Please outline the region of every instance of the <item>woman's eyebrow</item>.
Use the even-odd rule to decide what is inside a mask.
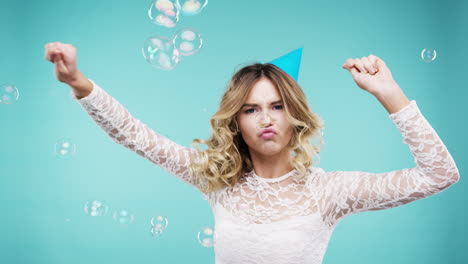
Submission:
[[[242,108],[248,106],[257,106],[257,104],[253,104],[247,103],[245,104],[244,105],[243,103]],[[270,106],[271,105],[278,103],[282,103],[282,100],[276,100],[278,101],[270,102]]]

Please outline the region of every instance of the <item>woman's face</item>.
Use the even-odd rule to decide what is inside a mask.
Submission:
[[[289,149],[285,149],[287,146],[292,136],[293,128],[287,119],[284,109],[284,105],[277,90],[271,81],[266,78],[261,78],[254,86],[250,92],[247,99],[240,110],[237,114],[237,119],[241,135],[248,146],[251,154],[257,154],[267,156],[274,155]],[[269,136],[262,136],[261,133],[264,129],[273,129],[275,132]]]

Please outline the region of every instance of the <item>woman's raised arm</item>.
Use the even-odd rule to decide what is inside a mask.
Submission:
[[[444,144],[435,131],[421,113],[414,99],[410,104],[399,111],[388,116],[399,130],[403,137],[403,143],[408,145],[416,163],[416,167],[382,173],[372,173],[360,171],[332,171],[323,173],[316,185],[320,186],[321,194],[318,199],[320,209],[328,225],[335,225],[346,216],[360,212],[387,209],[396,207],[437,194],[459,181],[459,171],[452,157]]]
[[[198,150],[181,146],[158,134],[149,128],[139,120],[133,117],[117,100],[112,97],[93,81],[84,77],[76,68],[76,49],[69,44],[53,43],[46,44],[46,59],[55,64],[55,73],[58,80],[67,84],[72,88],[71,93],[71,97],[77,101],[99,127],[115,142],[129,149],[164,169],[170,174],[175,176],[199,190],[201,189],[201,184],[198,176],[192,178],[189,176],[188,169],[189,164],[198,160]]]

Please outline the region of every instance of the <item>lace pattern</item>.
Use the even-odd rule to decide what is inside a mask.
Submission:
[[[295,170],[275,179],[264,179],[255,174],[254,170],[244,175],[233,188],[228,187],[209,193],[204,197],[210,202],[215,218],[215,240],[216,263],[321,263],[332,232],[337,223],[349,215],[360,212],[386,209],[395,207],[439,193],[459,181],[459,173],[454,161],[440,138],[421,113],[413,99],[408,106],[388,116],[403,136],[403,143],[408,145],[415,161],[416,167],[381,173],[374,173],[359,171],[332,171],[326,172],[321,168],[310,166],[304,179],[298,179],[299,172]],[[201,184],[198,178],[190,179],[187,166],[192,162],[197,162],[199,157],[195,149],[186,148],[156,133],[134,117],[116,100],[90,80],[94,87],[90,95],[79,100],[71,93],[96,124],[115,142],[127,148],[162,168],[172,175],[200,190]]]
[[[189,184],[199,190],[204,182],[200,183],[198,177],[190,178],[188,171],[188,165],[192,162],[197,162],[199,157],[196,149],[185,148],[179,145],[149,128],[139,120],[135,118],[115,99],[106,92],[92,80],[90,80],[93,84],[93,89],[89,95],[79,100],[71,90],[71,97],[76,100],[92,119],[113,141],[134,152],[162,168],[170,174]]]

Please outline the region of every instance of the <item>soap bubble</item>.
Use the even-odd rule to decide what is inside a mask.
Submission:
[[[157,215],[157,216],[152,217],[151,222],[152,227],[163,230],[167,227],[168,223],[167,217],[161,215]]]
[[[0,86],[0,103],[7,104],[12,104],[17,102],[19,96],[19,92],[17,88],[13,85],[9,84],[3,84],[1,85]]]
[[[421,55],[422,59],[427,62],[431,62],[435,60],[436,56],[436,51],[434,49],[430,48],[427,48],[422,50]]]
[[[103,216],[107,215],[107,214],[109,207],[103,202],[96,200],[92,200],[94,201],[88,201],[85,205],[84,210],[87,215],[94,216]]]
[[[274,120],[277,120],[282,117],[280,117],[282,109],[271,109],[273,110],[267,112],[261,111],[258,112],[254,115],[257,133],[259,133],[264,129],[269,127]],[[272,107],[274,108],[281,107],[278,105],[274,106]],[[272,138],[270,135],[270,139]]]
[[[76,151],[76,147],[72,140],[68,138],[61,138],[55,143],[54,150],[56,156],[61,159],[67,159],[71,157]]]
[[[181,55],[188,56],[192,55],[200,51],[202,46],[203,42],[201,35],[197,30],[193,28],[187,27],[188,28],[183,28],[179,30],[174,34],[173,41],[174,45]]]
[[[152,226],[151,229],[151,233],[153,237],[160,237],[162,235],[163,231],[163,229],[160,229],[156,227]]]
[[[144,46],[142,50],[144,58],[153,66],[160,69],[167,70],[172,70],[177,66],[180,61],[180,53],[175,47],[172,41],[165,37],[161,36],[152,36],[145,41]]]
[[[195,0],[176,0],[176,5],[179,10],[185,15],[189,15],[187,16],[194,15],[200,13],[207,4],[208,0],[201,1]]]
[[[179,19],[179,11],[176,5],[174,5],[173,1],[167,0],[153,0],[148,11],[148,14],[153,23],[167,27],[171,28],[175,26]]]
[[[113,216],[113,217],[116,222],[121,225],[126,225],[132,223],[134,218],[133,214],[131,214],[128,210],[122,209],[115,212]]]
[[[263,128],[267,126],[267,125],[271,123],[271,117],[267,114],[262,113],[264,112],[258,112],[255,116],[255,123],[258,129],[259,128]]]
[[[260,111],[255,114],[255,123],[257,128],[260,129],[267,127],[270,123],[271,125],[272,120],[276,120],[281,117],[280,116],[281,110],[277,110],[275,109],[268,112]],[[280,107],[278,106],[273,106],[276,107]]]
[[[213,235],[214,235],[213,229],[210,227],[204,227],[199,231],[198,235],[198,239],[200,244],[205,247],[212,247],[214,243]]]

